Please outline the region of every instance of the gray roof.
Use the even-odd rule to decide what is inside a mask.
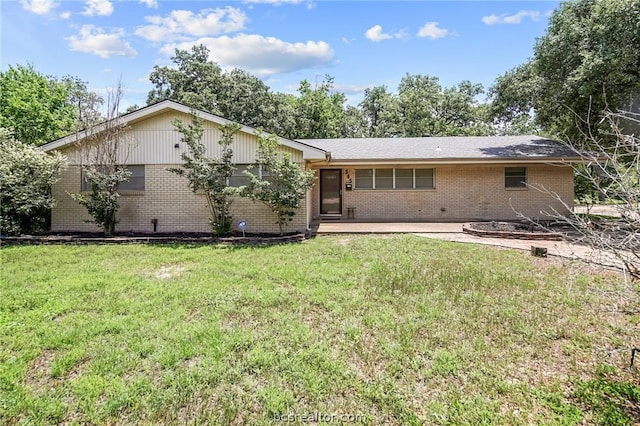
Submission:
[[[331,160],[337,161],[396,160],[402,161],[415,160],[425,161],[432,160],[440,161],[449,160],[539,160],[579,159],[579,155],[570,148],[560,142],[533,135],[526,136],[495,136],[384,138],[301,139],[300,142],[322,149],[331,153]]]

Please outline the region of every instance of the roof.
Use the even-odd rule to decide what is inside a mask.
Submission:
[[[534,135],[525,136],[481,136],[459,137],[415,137],[411,138],[303,139],[299,141],[322,149],[330,153],[331,162],[349,162],[432,161],[436,162],[459,161],[463,162],[478,161],[497,162],[512,161],[516,162],[549,161],[580,161],[580,156],[573,150],[560,142]]]
[[[166,100],[141,108],[137,110],[120,116],[114,119],[125,125],[131,125],[171,110],[181,112],[186,114],[190,114],[192,110],[190,107],[171,100]],[[317,147],[309,145],[301,141],[296,141],[280,137],[277,138],[280,144],[303,152],[303,159],[325,159],[325,151]],[[46,152],[62,148],[74,144],[83,137],[86,132],[81,131],[43,145],[38,148]],[[208,121],[223,125],[232,123],[232,121],[200,110],[196,110],[198,116]],[[260,131],[251,127],[242,125],[240,131],[250,134],[257,135]],[[104,122],[93,127],[94,130],[98,132],[106,126]]]

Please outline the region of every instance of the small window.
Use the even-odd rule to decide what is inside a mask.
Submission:
[[[415,188],[426,188],[431,189],[435,188],[434,181],[434,171],[433,167],[428,169],[415,169]]]
[[[527,188],[527,171],[525,167],[506,167],[505,170],[505,188]]]
[[[395,189],[413,189],[413,169],[395,169]]]
[[[375,189],[393,189],[393,169],[375,169]]]
[[[233,174],[229,179],[229,187],[236,187],[245,186],[249,184],[249,177],[243,172],[248,169],[250,165],[237,165],[236,169],[234,170]],[[249,170],[252,172],[254,170]]]
[[[118,186],[118,191],[145,191],[145,165],[129,165],[125,166],[131,173],[129,180],[125,182],[121,182]],[[91,184],[85,178],[84,171],[81,174],[81,191],[87,192],[91,190]]]
[[[373,188],[373,169],[355,169],[355,187],[359,189],[369,189]]]

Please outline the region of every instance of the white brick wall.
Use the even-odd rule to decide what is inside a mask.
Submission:
[[[158,219],[157,232],[210,232],[209,215],[205,196],[193,194],[188,187],[186,179],[168,171],[169,165],[145,165],[145,191],[131,194],[123,194],[120,198],[120,209],[117,216],[120,222],[116,227],[116,231],[140,231],[149,232],[153,231],[152,219]],[[80,205],[69,196],[68,192],[76,192],[80,190],[81,178],[79,166],[70,166],[62,175],[60,180],[53,188],[53,196],[58,201],[52,212],[52,231],[100,231],[95,224],[85,222],[89,217],[84,207]],[[242,198],[236,198],[230,208],[235,223],[241,219],[246,219],[247,223],[246,231],[252,233],[279,233],[275,215],[265,205]],[[285,232],[303,231],[307,228],[306,217],[306,203],[288,225]]]

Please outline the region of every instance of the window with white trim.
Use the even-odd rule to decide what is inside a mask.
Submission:
[[[435,168],[381,168],[379,169],[355,169],[355,189],[435,189]]]

